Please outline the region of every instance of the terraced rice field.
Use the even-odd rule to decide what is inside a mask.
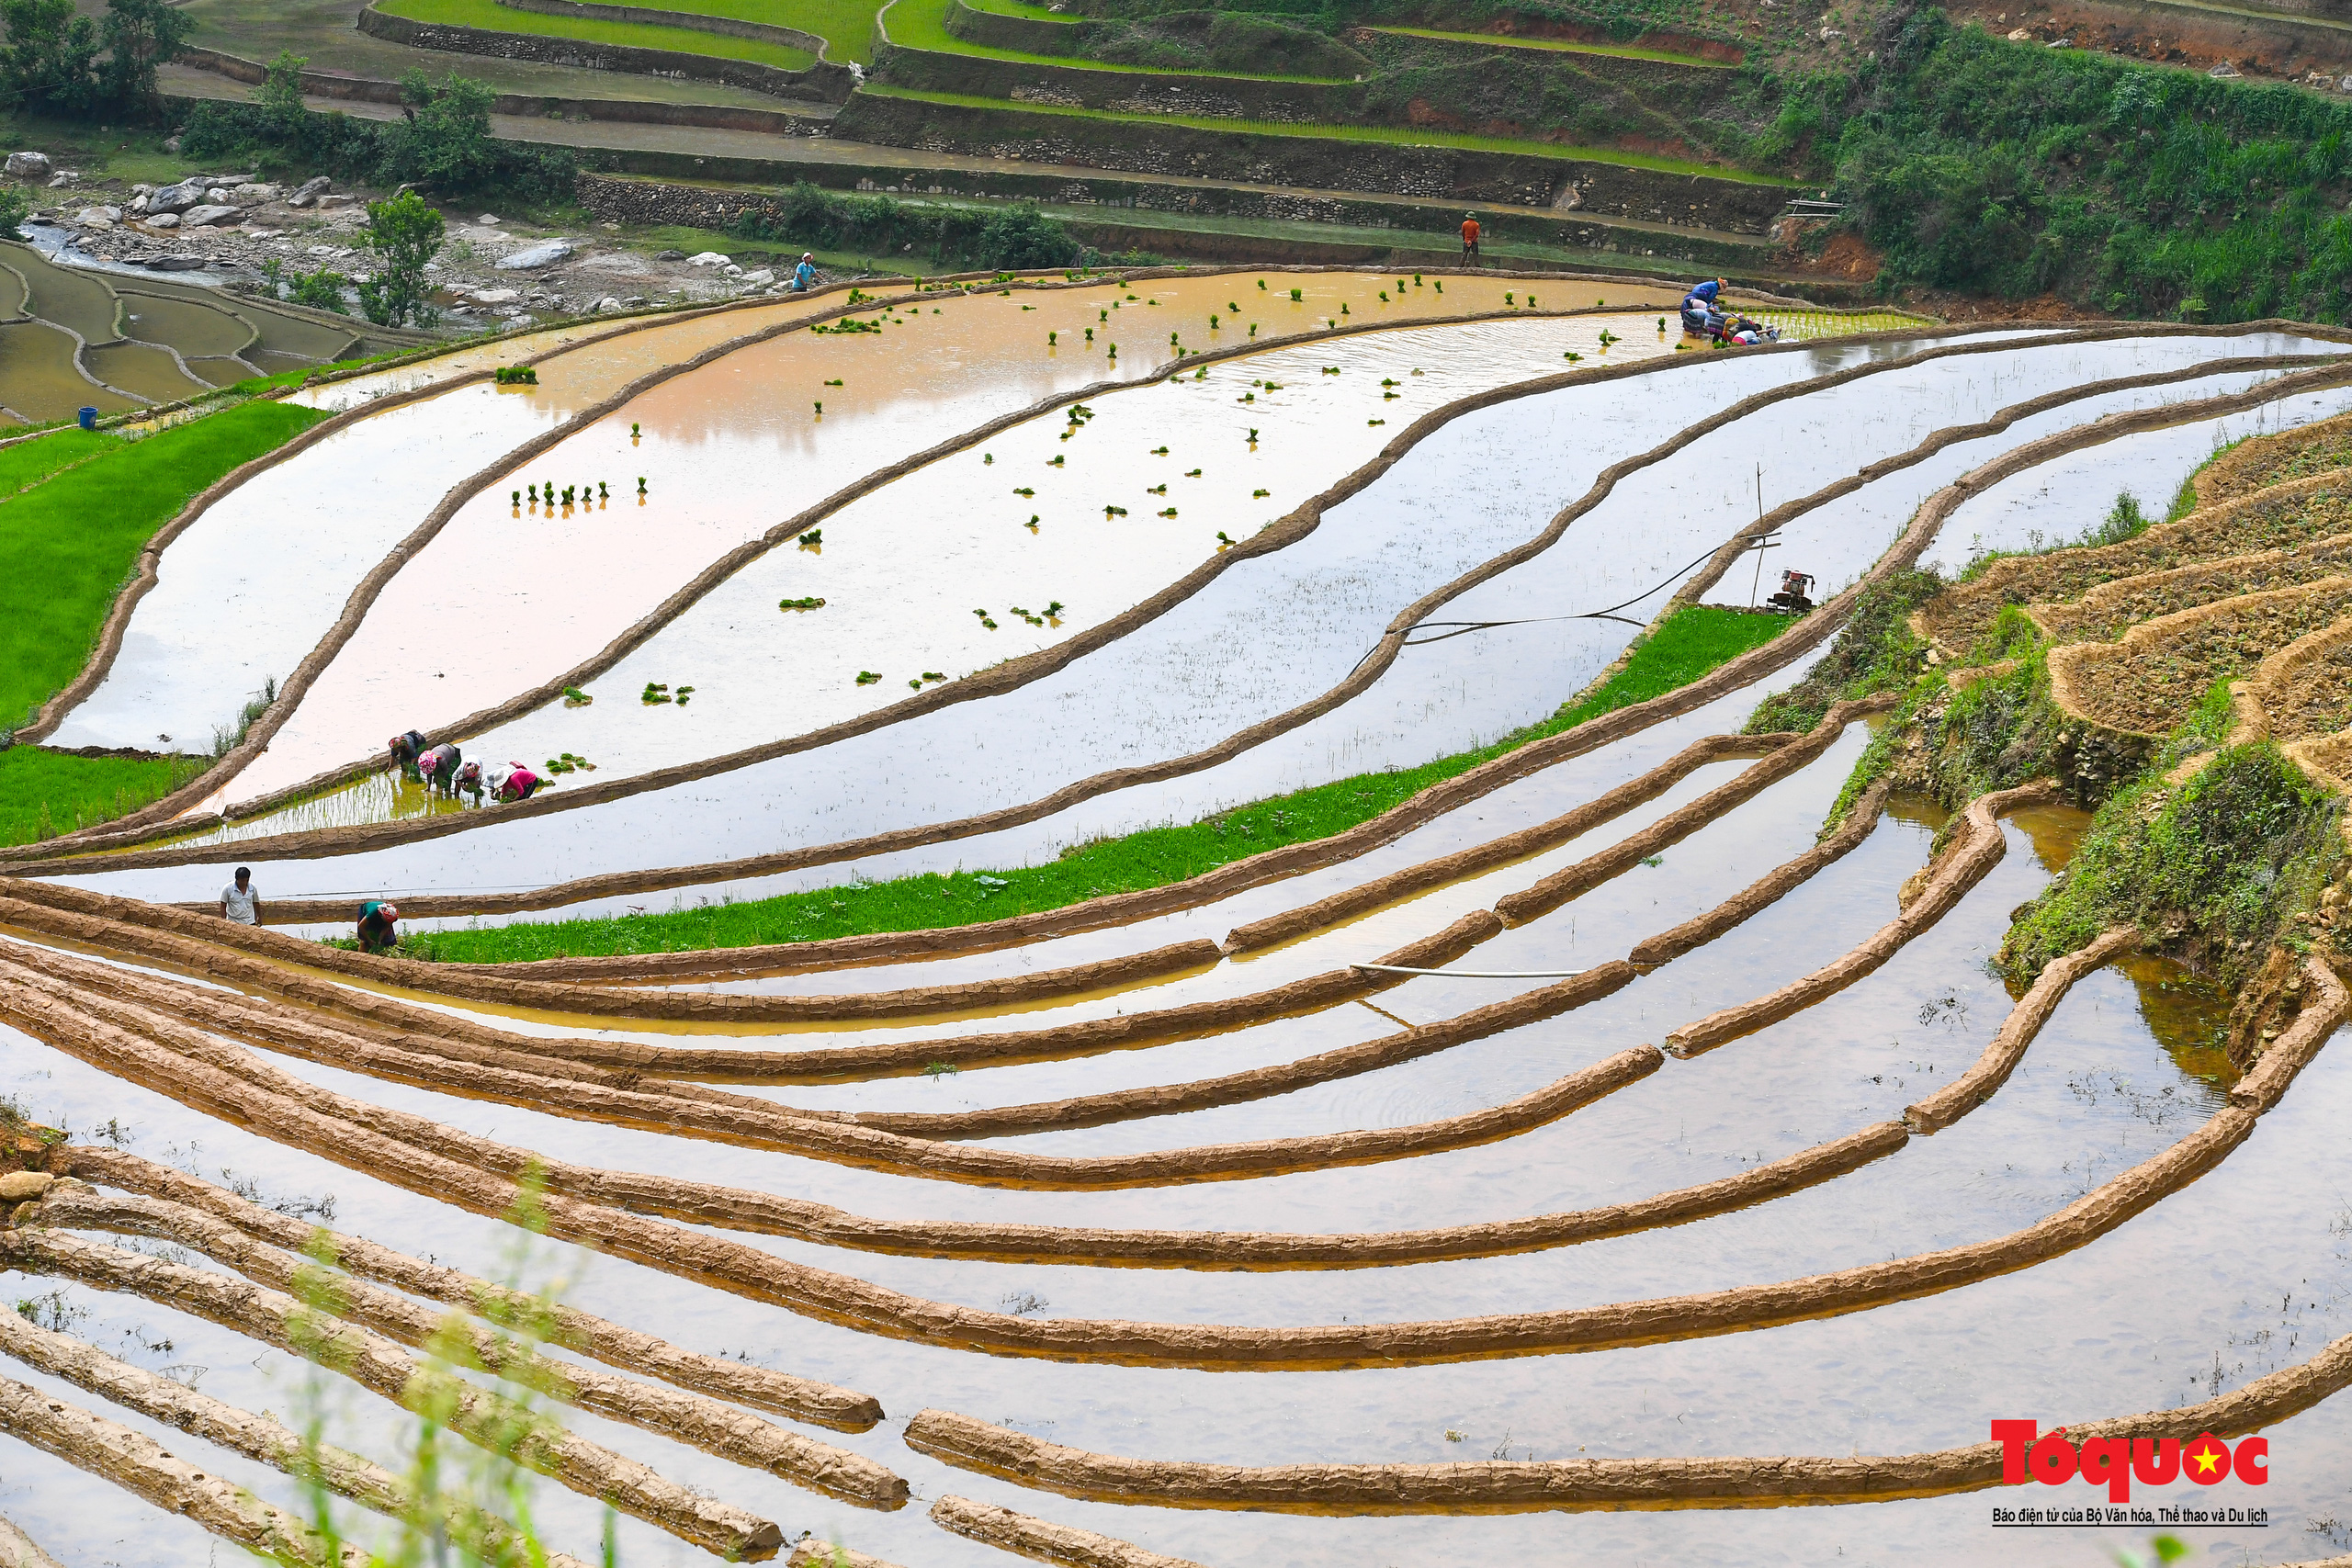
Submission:
[[[2312,961],[2300,1013],[2248,1061],[2222,1049],[2232,998],[2113,930],[2013,987],[1985,960],[2075,852],[2087,818],[2039,782],[1950,806],[1881,786],[1822,828],[1904,682],[1832,704],[1807,729],[1744,734],[1759,700],[1802,677],[1868,597],[1917,563],[2104,511],[2119,452],[2169,496],[2222,438],[2266,434],[2197,475],[2199,509],[2120,544],[1997,562],[1920,612],[1945,667],[1976,657],[2009,605],[2132,674],[2077,680],[2085,719],[2123,732],[2152,659],[2206,660],[2169,626],[2266,593],[2295,604],[2229,643],[2269,725],[2340,741],[2333,437],[2352,378],[2333,335],[2272,328],[1973,333],[1792,311],[1792,341],[1745,354],[1680,352],[1649,309],[1551,280],[1240,272],[772,303],[541,347],[536,395],[422,367],[309,395],[345,412],[178,535],[51,738],[93,746],[232,706],[266,672],[286,692],[216,772],[151,814],[9,853],[0,883],[0,1062],[17,1154],[0,1248],[25,1306],[0,1323],[1,1512],[65,1560],[204,1562],[223,1540],[323,1562],[318,1522],[374,1543],[436,1456],[439,1528],[494,1562],[519,1495],[481,1450],[518,1459],[551,1561],[1119,1564],[1982,1561],[2019,1551],[1995,1508],[2105,1506],[2081,1483],[2007,1492],[1987,1422],[2028,1417],[2081,1438],[2268,1439],[2266,1481],[2142,1482],[2135,1506],[2266,1511],[2199,1538],[2258,1562],[2329,1554],[2352,1442],[2352,1266],[2334,1167],[2351,1099],[2341,982]],[[1489,745],[1514,742],[1350,829],[1021,917],[767,945],[473,964],[332,948],[360,898],[395,898],[418,930],[604,916],[979,867],[1001,888],[1080,847]],[[1746,611],[1784,568],[1815,574],[1816,605],[1688,685],[1566,728],[1542,725],[1688,605]],[[372,760],[412,724],[486,761],[571,763],[526,802],[432,807]],[[252,864],[268,925],[220,921],[214,889]],[[366,517],[333,509],[349,475],[385,489]]]

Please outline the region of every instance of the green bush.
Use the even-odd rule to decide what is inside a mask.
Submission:
[[[402,77],[403,118],[385,123],[304,108],[299,81],[306,59],[282,51],[268,66],[261,92],[253,102],[203,99],[191,107],[181,139],[185,155],[202,162],[252,162],[261,168],[321,169],[344,178],[385,184],[417,183],[444,197],[492,191],[504,199],[535,202],[569,201],[576,180],[577,160],[565,148],[525,147],[491,139],[487,113],[495,91],[482,83],[451,73],[436,85],[416,69]]]
[[[2001,961],[2014,977],[2030,977],[2058,955],[2076,950],[2111,924],[2129,922],[2233,980],[2242,979],[2289,927],[2294,913],[2311,907],[2340,852],[2335,827],[2344,803],[2319,789],[2270,744],[2257,743],[2226,750],[2177,790],[2154,771],[2102,806],[2064,873],[2023,912],[2002,948]]]
[[[181,54],[194,23],[161,0],[109,0],[103,17],[77,15],[73,0],[0,0],[0,25],[5,25],[7,43],[0,49],[0,107],[27,107],[68,118],[112,117],[149,119],[158,107],[156,68]]]
[[[904,203],[885,196],[846,196],[826,191],[804,181],[769,200],[745,209],[732,231],[748,240],[788,243],[808,248],[873,254],[898,254],[912,244],[933,261],[958,269],[1040,269],[1099,264],[1102,259],[1031,202],[984,209]]]
[[[2285,86],[2256,86],[2073,51],[2009,44],[1915,3],[1895,6],[1877,39],[1877,58],[1838,148],[1836,184],[1860,230],[1884,253],[1881,287],[1917,284],[2016,298],[2052,291],[2124,315],[2225,321],[2282,315],[2339,321],[2352,273],[2352,222],[2343,213],[2352,107]]]

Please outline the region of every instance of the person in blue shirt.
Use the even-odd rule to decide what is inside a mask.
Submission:
[[[1725,283],[1722,277],[1702,282],[1690,290],[1679,307],[1685,331],[1710,335],[1721,325],[1724,319],[1719,305],[1719,299]]]
[[[793,288],[795,291],[806,292],[813,287],[817,275],[812,253],[805,253],[793,273]]]

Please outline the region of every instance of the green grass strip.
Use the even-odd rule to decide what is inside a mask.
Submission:
[[[36,746],[17,746],[0,751],[0,844],[14,845],[34,842],[123,816],[163,796],[199,773],[207,762],[195,758],[153,761],[81,757],[45,750]]]
[[[120,445],[114,437],[73,427],[0,449],[0,502],[67,468],[88,460]]]
[[[805,70],[816,62],[809,51],[776,43],[675,27],[558,17],[499,6],[493,0],[379,0],[379,10],[418,22],[460,26],[497,32],[563,38],[617,46],[630,46],[763,63],[789,71]]]
[[[1731,70],[1736,67],[1699,57],[1650,49],[1555,39],[1399,27],[1380,27],[1370,30],[1391,35],[1433,39],[1510,49],[1545,51],[1646,61],[1709,70]]]
[[[1025,3],[1025,0],[964,0],[968,8],[977,11],[1065,26],[1077,26],[1092,18],[1053,10],[1047,6]]]
[[[1722,180],[1730,183],[1794,188],[1800,182],[1626,151],[1400,127],[1334,125],[1118,112],[867,85],[860,89],[863,94],[965,108],[999,110],[1141,126],[1168,126],[1279,137],[1453,148],[1601,164]]]
[[[131,575],[142,546],[200,491],[242,464],[268,451],[329,415],[318,411],[273,402],[248,402],[130,443],[107,434],[93,437],[109,447],[0,503],[0,723],[14,725],[74,679],[87,658],[114,599]],[[50,435],[31,446],[72,438]]]
[[[1225,71],[1206,72],[1110,63],[1077,56],[1047,56],[986,46],[957,37],[946,28],[945,18],[952,0],[895,0],[881,20],[891,42],[906,48],[984,59],[1114,74],[1133,74],[1189,79],[1212,87],[1219,80],[1265,81],[1329,85],[1339,78],[1261,74]]]
[[[1420,791],[1533,741],[1614,710],[1678,689],[1775,637],[1792,621],[1702,606],[1681,609],[1634,650],[1626,666],[1592,694],[1488,745],[1409,769],[1363,774],[1244,806],[1185,826],[1154,829],[1071,846],[1051,863],[1013,870],[917,875],[883,882],[859,882],[764,899],[618,918],[520,923],[418,934],[403,944],[414,955],[456,962],[497,963],[555,957],[727,948],[979,923],[1069,905],[1096,897],[1164,886],[1272,849],[1331,836],[1376,817]]]
[[[881,0],[658,0],[657,8],[788,27],[825,39],[827,59],[834,62],[871,62],[874,24]]]

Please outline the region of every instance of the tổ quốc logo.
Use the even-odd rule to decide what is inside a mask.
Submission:
[[[2233,1482],[2257,1488],[2269,1481],[2267,1438],[2258,1436],[2243,1437],[2233,1445],[2207,1431],[2187,1440],[2176,1438],[2086,1438],[2077,1442],[2062,1427],[2042,1434],[2031,1419],[1991,1420],[1989,1436],[2002,1447],[2002,1483],[2012,1487],[2031,1483],[2060,1488],[2073,1481],[2105,1489],[2109,1505],[2130,1504],[2134,1483],[2152,1488],[2182,1483],[2201,1488]],[[2196,1510],[2199,1523],[2267,1524],[2267,1509],[2226,1506]],[[2090,1507],[2088,1517],[2069,1522],[2179,1523],[2181,1510],[2161,1506],[2144,1517],[2112,1517],[2120,1509]],[[2023,1509],[2032,1519],[2018,1517],[2020,1511],[1996,1507],[1995,1523],[2048,1522],[2048,1510]]]

